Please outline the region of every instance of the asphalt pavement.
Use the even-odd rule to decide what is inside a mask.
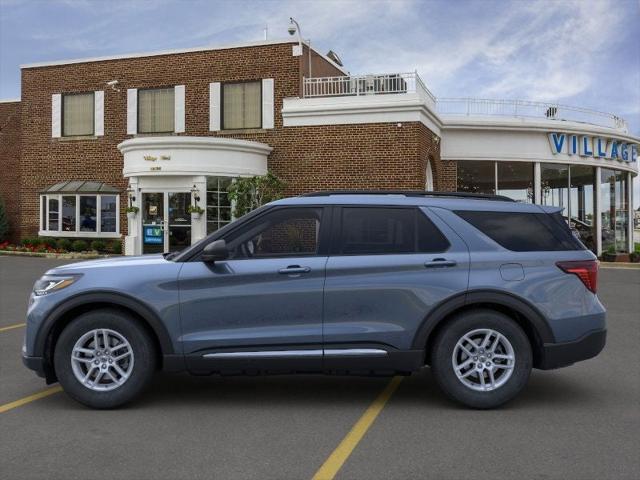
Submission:
[[[59,392],[4,411],[2,407],[46,389],[44,382],[24,367],[19,359],[24,327],[7,328],[24,323],[27,297],[34,280],[51,267],[70,262],[0,256],[0,478],[6,479],[126,479],[204,478],[211,479],[311,479],[346,437],[391,379],[385,378],[306,376],[242,377],[192,377],[181,374],[158,374],[151,388],[133,405],[114,411],[91,411]],[[601,356],[568,368],[544,372],[534,370],[528,386],[518,398],[499,410],[469,411],[450,402],[438,391],[428,369],[402,380],[361,439],[353,444],[335,479],[492,479],[496,478],[547,479],[640,479],[640,270],[604,268],[600,270],[599,295],[608,310],[608,344]]]

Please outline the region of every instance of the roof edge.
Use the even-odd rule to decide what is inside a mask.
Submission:
[[[21,98],[9,98],[5,99],[0,99],[0,103],[17,103],[21,101]]]

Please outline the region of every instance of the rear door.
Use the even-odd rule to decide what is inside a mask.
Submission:
[[[344,357],[388,356],[395,349],[409,350],[418,329],[431,310],[448,297],[466,292],[469,272],[469,254],[465,243],[441,220],[426,208],[387,206],[354,206],[336,207],[333,217],[333,238],[330,256],[327,262],[324,301],[323,337],[325,352],[325,368],[338,367]]]

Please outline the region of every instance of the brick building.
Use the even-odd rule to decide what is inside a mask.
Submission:
[[[76,238],[125,238],[125,253],[136,254],[182,248],[231,220],[231,208],[225,192],[227,184],[238,176],[261,175],[270,170],[286,182],[288,195],[323,189],[460,190],[506,194],[520,200],[562,206],[595,251],[603,251],[611,241],[619,251],[628,250],[632,235],[630,218],[632,177],[637,174],[637,142],[617,116],[548,104],[521,102],[519,112],[506,111],[510,103],[434,98],[416,73],[353,76],[331,59],[304,46],[300,56],[296,41],[268,41],[259,43],[22,65],[21,100],[0,102],[0,156],[5,167],[0,175],[0,192],[7,205],[13,240],[34,235]],[[185,207],[195,203],[206,211],[201,217],[188,215]],[[140,212],[127,216],[125,210],[131,204]],[[587,143],[571,152],[573,141]]]

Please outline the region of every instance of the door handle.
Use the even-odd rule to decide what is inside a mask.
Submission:
[[[308,273],[312,270],[311,269],[310,267],[302,267],[298,265],[291,265],[287,267],[279,269],[277,273],[284,274],[289,274],[287,275],[296,274]]]
[[[444,258],[436,258],[429,262],[425,262],[424,266],[427,268],[440,268],[453,267],[457,265],[457,262],[452,260],[447,260]]]

